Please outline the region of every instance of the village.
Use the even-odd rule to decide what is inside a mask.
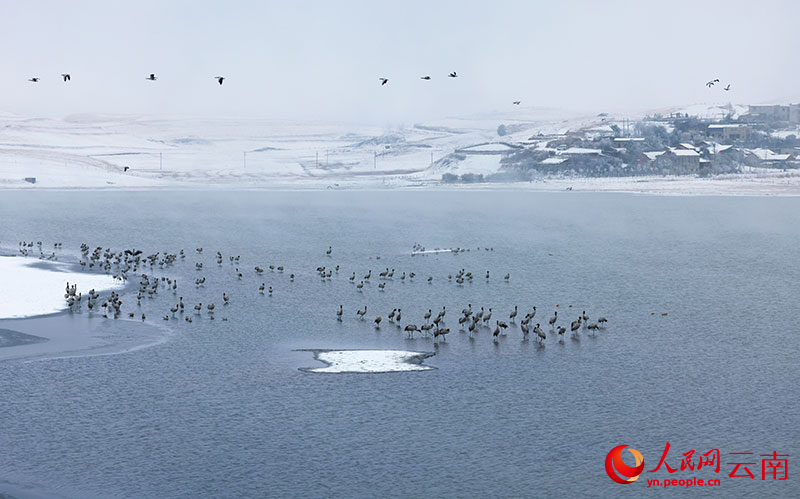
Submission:
[[[502,182],[525,181],[544,176],[615,177],[646,175],[686,175],[703,177],[749,172],[759,169],[784,170],[800,168],[800,141],[797,137],[800,129],[800,104],[782,105],[750,105],[745,113],[730,113],[715,119],[703,118],[685,113],[654,114],[637,121],[619,121],[602,114],[598,116],[600,124],[558,134],[538,134],[523,140],[506,140],[504,124],[498,130],[500,141],[475,145],[457,149],[449,160],[455,163],[476,155],[499,157],[500,169],[495,173],[482,174],[472,173],[456,174],[452,171],[441,175],[444,183]]]

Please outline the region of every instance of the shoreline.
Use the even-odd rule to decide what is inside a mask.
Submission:
[[[384,191],[472,191],[569,192],[616,193],[664,196],[778,196],[789,197],[800,196],[800,172],[781,172],[770,174],[737,174],[705,178],[688,176],[644,177],[560,177],[536,179],[528,182],[495,182],[449,184],[434,180],[385,176],[379,179],[373,178],[367,181],[355,180],[351,177],[324,179],[314,178],[299,178],[287,182],[285,178],[251,182],[223,182],[215,183],[213,179],[206,179],[204,183],[189,181],[136,186],[44,186],[33,184],[5,184],[0,182],[0,192],[167,192],[171,191],[194,192],[239,191],[302,192],[337,191],[355,192]]]

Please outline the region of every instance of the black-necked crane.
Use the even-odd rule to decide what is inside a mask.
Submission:
[[[566,332],[566,328],[562,326],[560,326],[557,331],[558,335],[561,337]]]
[[[221,76],[215,76],[214,78],[216,79],[219,85],[222,85],[225,79],[225,77]]]
[[[583,320],[584,324],[588,322],[589,318],[585,311],[585,309],[582,313],[581,319]]]
[[[537,323],[534,329],[534,331],[537,335],[540,341],[542,341],[546,340],[546,334],[541,328],[539,324],[540,323]]]
[[[523,333],[523,337],[527,337],[527,336],[529,333],[529,327],[524,323],[520,326]]]
[[[67,82],[71,80],[71,75],[67,73],[62,73],[61,76],[64,82]]]
[[[557,310],[556,312],[555,310],[554,315],[549,321],[550,326],[553,327],[557,320]]]
[[[343,308],[341,304],[340,306],[336,313],[337,317],[337,320],[340,321],[342,320],[343,310]]]
[[[397,310],[397,314],[395,318],[396,321],[399,322],[401,321],[402,317],[401,313],[401,309],[399,307]]]
[[[521,101],[517,100],[518,101],[513,101],[513,104],[516,105],[520,105],[521,103]]]
[[[39,77],[33,77],[27,80],[30,82],[37,83],[41,80],[40,79]]]
[[[454,71],[450,73],[449,72],[448,77],[455,78],[458,76],[456,72]]]
[[[483,318],[484,323],[486,323],[491,319],[492,315],[492,308],[489,308],[488,312]]]
[[[147,78],[146,76],[146,80],[152,81],[156,81],[158,79],[156,75],[153,73],[151,73]]]
[[[430,309],[424,314],[424,318],[426,321],[429,320],[432,315],[432,310]]]
[[[514,321],[518,313],[518,308],[515,304],[514,310],[510,313],[509,318],[512,321]]]
[[[389,313],[388,318],[391,322],[394,319],[397,309],[394,309]]]
[[[389,80],[387,79],[389,78],[380,77],[379,80],[381,82],[381,86],[383,86],[387,84]]]
[[[508,281],[509,279],[510,281],[510,273],[508,273],[504,276],[504,280]]]
[[[374,323],[376,328],[380,328],[380,324],[382,320],[382,317],[378,315],[374,321]]]
[[[607,319],[604,317],[600,317],[598,320],[598,322],[599,324],[604,326],[607,322]]]
[[[420,79],[425,80],[431,80],[431,77],[428,75],[424,75],[423,77],[422,75]]]
[[[494,331],[493,332],[493,337],[498,337],[500,333],[500,330],[499,321],[496,321],[496,327]]]
[[[576,321],[572,321],[571,326],[571,332],[574,333],[579,329],[581,325],[581,321],[580,316]]]
[[[357,310],[357,315],[363,320],[367,312],[367,306],[365,305],[363,309]]]
[[[329,247],[326,252],[326,255],[330,256],[332,253],[332,246],[329,246]]]
[[[588,325],[588,329],[591,331],[596,331],[600,328],[599,327],[597,323],[593,323]]]
[[[448,328],[437,328],[434,332],[434,338],[435,340],[438,336],[442,336],[443,339],[446,340],[446,335],[450,333],[450,329]]]
[[[359,291],[363,289],[364,285],[364,281],[360,281],[356,286]]]

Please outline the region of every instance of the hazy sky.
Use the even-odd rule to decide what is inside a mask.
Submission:
[[[411,121],[511,108],[511,100],[523,100],[523,105],[550,106],[589,111],[660,107],[678,104],[725,102],[747,103],[800,97],[800,2],[792,1],[479,1],[396,0],[346,1],[72,1],[0,0],[0,45],[1,49],[0,110],[36,116],[59,116],[81,112],[218,115],[354,121]],[[733,86],[729,93],[703,86],[714,76]],[[60,72],[70,72],[74,80],[67,84],[60,82]],[[212,77],[219,74],[228,78],[221,88]],[[151,71],[159,76],[157,83],[144,80]],[[25,81],[34,75],[42,78],[38,85]],[[379,76],[390,78],[388,86],[380,87]],[[458,79],[446,78],[449,71],[458,71]],[[428,83],[419,79],[424,73],[433,77]]]

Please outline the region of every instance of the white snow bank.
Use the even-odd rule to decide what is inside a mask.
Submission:
[[[85,295],[91,289],[98,291],[122,288],[122,283],[114,280],[112,276],[73,272],[67,264],[17,257],[0,257],[0,319],[19,318],[55,313],[67,308],[64,296],[67,284],[77,284],[77,291]]]
[[[433,355],[432,353],[391,350],[340,350],[336,351],[315,351],[315,358],[328,365],[324,367],[303,369],[308,372],[319,373],[376,373],[418,371],[430,370],[434,368],[420,364],[424,359]]]

